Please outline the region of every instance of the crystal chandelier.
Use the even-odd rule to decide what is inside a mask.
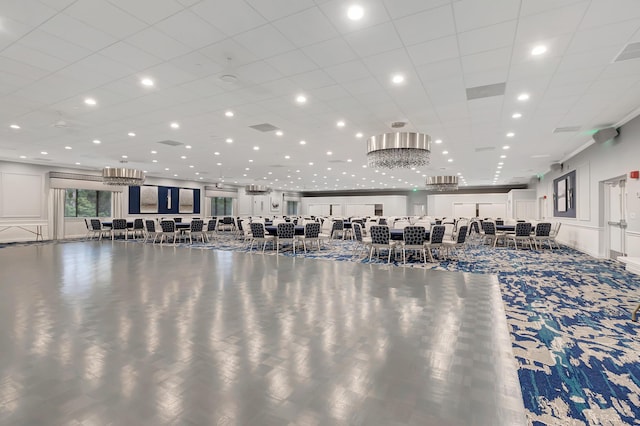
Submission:
[[[108,185],[131,186],[139,186],[143,184],[145,180],[145,176],[144,172],[140,170],[121,167],[115,168],[104,168],[102,172],[103,178],[103,183]],[[122,163],[126,163],[124,160]]]
[[[247,195],[262,195],[267,194],[271,192],[271,188],[268,187],[264,185],[251,184],[246,186],[245,187],[245,191]]]
[[[458,190],[458,176],[428,176],[426,179],[426,189],[430,191],[454,191]]]
[[[431,139],[429,135],[420,133],[406,132],[398,132],[396,133],[386,133],[372,137],[367,140],[367,159],[369,168],[407,168],[424,166],[428,164],[430,156],[430,147]]]

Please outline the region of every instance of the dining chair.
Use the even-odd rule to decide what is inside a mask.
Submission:
[[[262,252],[264,253],[266,246],[268,242],[272,243],[272,246],[275,242],[275,237],[271,235],[267,235],[265,232],[265,227],[264,223],[260,222],[250,222],[251,236],[251,241],[249,249],[250,252],[253,248],[254,243],[262,243]]]
[[[401,244],[402,249],[403,261],[406,265],[406,250],[412,250],[420,253],[420,260],[424,259],[424,263],[426,263],[425,236],[426,229],[422,226],[405,226],[403,229],[403,240]]]
[[[131,233],[132,237],[136,239],[136,236],[144,237],[144,220],[141,218],[136,218],[135,220],[134,218],[133,228],[129,229],[128,228],[128,233]]]
[[[484,232],[483,243],[489,242],[492,247],[495,247],[497,242],[498,237],[496,231],[496,227],[495,222],[488,220],[483,220],[482,223],[482,227]]]
[[[344,240],[344,221],[341,219],[337,219],[333,221],[331,233],[331,238],[334,239],[338,237],[339,236],[343,238]]]
[[[546,241],[550,249],[554,249],[553,248],[550,236],[551,230],[551,222],[541,222],[536,225],[534,235],[531,237],[537,250],[539,248],[538,245],[539,244],[541,249],[544,241]]]
[[[146,243],[152,236],[153,238],[152,243],[155,243],[157,238],[161,234],[156,230],[155,221],[153,220],[149,219],[145,220],[145,235],[143,243],[144,242]]]
[[[177,231],[174,220],[161,220],[160,223],[161,232],[160,239],[161,246],[164,240],[168,242],[169,237],[171,237],[175,246],[177,239]]]
[[[307,251],[307,242],[309,242],[312,248],[314,241],[317,245],[320,251],[320,242],[319,238],[320,230],[320,224],[314,221],[313,222],[309,222],[304,225],[304,236],[298,236],[297,240],[303,242],[303,247],[305,254]]]
[[[283,223],[279,223],[277,226],[276,249],[277,254],[279,254],[279,249],[280,245],[291,244],[292,246],[293,254],[295,255],[296,246],[295,241],[295,225],[291,222],[287,222]]]
[[[435,249],[441,250],[445,236],[445,225],[436,225],[431,228],[430,237],[429,241],[424,243],[426,251],[429,256],[430,261],[434,263],[434,259],[432,254],[432,250]]]
[[[125,219],[113,219],[112,223],[111,236],[112,241],[114,240],[116,233],[119,233],[124,235],[126,241],[128,238],[127,220]]]
[[[101,240],[103,235],[103,234],[107,233],[107,235],[109,231],[103,228],[102,222],[98,219],[90,219],[89,222],[90,227],[91,231],[91,236],[97,236],[99,240]]]
[[[518,222],[516,225],[514,234],[509,234],[507,241],[507,247],[509,246],[509,242],[513,241],[515,250],[518,248],[518,242],[522,243],[528,243],[530,249],[533,249],[531,235],[531,230],[532,226],[531,223],[525,222]]]
[[[213,219],[208,220],[206,229],[205,234],[207,241],[211,241],[209,237],[213,237],[215,235],[217,226],[217,218],[211,218]]]
[[[362,229],[362,225],[359,223],[354,223],[352,226],[355,242],[354,249],[352,254],[352,258],[356,256],[356,254],[360,254],[363,250],[367,250],[371,243],[371,238],[363,235]]]
[[[448,258],[451,253],[451,250],[456,250],[462,249],[463,251],[466,243],[468,226],[463,224],[459,229],[455,240],[443,240],[442,246],[445,252],[445,256]],[[458,258],[460,257],[458,254]]]
[[[559,233],[560,228],[562,224],[561,222],[557,222],[555,227],[554,227],[550,233],[549,237],[551,242],[552,242],[556,245],[558,249],[560,249],[560,245],[559,244],[556,240],[556,238]]]
[[[205,234],[203,230],[204,226],[204,221],[201,219],[193,219],[190,224],[189,230],[185,230],[185,235],[188,236],[190,243],[193,243],[193,238],[196,237],[201,239],[203,244],[205,243]]]
[[[369,261],[371,261],[372,256],[375,251],[379,257],[380,253],[380,249],[384,249],[388,250],[388,254],[387,263],[390,263],[392,253],[395,247],[395,243],[390,239],[390,228],[386,225],[376,225],[371,227],[371,241],[369,257]]]

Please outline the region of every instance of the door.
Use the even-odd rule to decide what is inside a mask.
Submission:
[[[340,217],[343,215],[342,210],[342,204],[331,204],[330,207],[330,215],[332,216],[336,216]]]
[[[616,179],[605,182],[605,215],[606,221],[605,225],[606,229],[609,258],[615,259],[626,254],[626,240],[625,236],[627,224],[626,219],[626,179]]]
[[[460,217],[465,218],[471,218],[476,217],[476,210],[477,208],[476,203],[453,203],[453,217],[458,218]]]
[[[515,209],[516,219],[520,219],[529,220],[535,218],[536,214],[535,209],[536,211],[536,204],[534,200],[517,200],[515,203]]]
[[[413,204],[413,215],[416,216],[424,216],[426,213],[426,208],[425,204]]]

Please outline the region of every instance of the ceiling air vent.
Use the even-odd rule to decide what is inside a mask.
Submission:
[[[495,147],[489,146],[485,147],[481,147],[475,148],[475,152],[481,152],[494,151],[495,149]]]
[[[478,86],[466,89],[467,100],[471,100],[484,98],[504,95],[506,86],[506,83],[498,83],[494,84],[482,86]]]
[[[617,62],[640,58],[640,42],[633,42],[635,43],[630,43],[626,45],[620,53],[614,58],[613,62]]]
[[[568,126],[564,127],[558,127],[553,130],[553,133],[561,133],[576,132],[580,130],[580,126]]]
[[[276,130],[278,130],[278,128],[268,123],[264,123],[260,124],[254,125],[249,126],[249,127],[262,132],[268,132]]]
[[[163,140],[156,143],[167,145],[170,146],[179,146],[184,144],[181,142],[170,140]]]
[[[406,122],[398,121],[396,122],[392,122],[391,125],[392,128],[402,128],[407,124]]]

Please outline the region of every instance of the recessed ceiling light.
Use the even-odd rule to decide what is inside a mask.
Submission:
[[[463,174],[460,172],[458,172],[457,175],[460,176]]]
[[[442,142],[442,140],[440,139],[436,139],[434,142],[434,143],[439,144],[443,143]]]
[[[168,168],[163,169],[166,171],[167,171],[171,170]]]
[[[215,164],[218,166],[221,166],[222,164],[223,163],[219,162]]]
[[[214,152],[214,155],[219,156],[220,154],[220,152]]]
[[[151,154],[157,154],[157,151],[153,150],[149,152],[151,152]]]
[[[512,118],[517,119],[522,117],[522,114],[520,113],[514,113],[513,115],[512,113]]]
[[[154,86],[154,82],[152,79],[148,78],[144,78],[140,80],[141,84],[145,86],[150,87]]]
[[[347,162],[352,162],[352,159],[348,158],[350,159],[347,159]]]
[[[19,158],[22,159],[26,159],[27,157],[23,155],[20,155]]]
[[[284,158],[286,159],[290,159],[290,156],[289,155],[285,155]]]
[[[506,135],[506,137],[514,137],[515,135],[516,134],[512,132],[508,132]]]
[[[355,137],[357,138],[361,138],[363,137],[363,133],[359,132],[357,133],[356,133]]]
[[[177,177],[178,177],[178,174],[175,174],[172,176]]]
[[[48,155],[48,152],[44,151],[41,151],[40,154],[44,155]]]
[[[65,146],[65,150],[72,150],[72,147],[70,146]]]
[[[148,171],[147,170],[143,170],[143,173],[148,173]],[[75,163],[78,164],[80,163]]]
[[[203,177],[199,177],[200,180],[203,180]]]
[[[9,127],[13,129],[17,129],[15,130],[22,128],[19,125],[15,124],[11,124]]]
[[[449,157],[448,162],[453,162],[453,160],[454,159],[450,158]]]
[[[315,164],[312,162],[307,163],[310,165],[308,166],[312,166]]]
[[[228,138],[224,141],[227,143],[233,143],[233,139],[232,138]]]
[[[226,117],[232,117],[234,116],[234,112],[229,110],[230,111],[226,111],[225,114]]]
[[[100,140],[94,139],[92,142],[95,144],[100,144],[101,142]]]
[[[392,76],[392,79],[391,79],[394,84],[399,84],[403,82],[404,82],[404,76],[400,74],[396,74]]]
[[[306,103],[307,99],[306,96],[302,95],[298,95],[296,98],[296,102],[300,103],[301,104]]]
[[[130,132],[129,131],[128,136],[133,137],[137,136],[136,135],[134,132]]]
[[[364,15],[364,10],[362,6],[358,5],[353,5],[348,8],[347,13],[347,17],[351,20],[356,21],[361,19]]]
[[[499,157],[503,159],[506,158],[508,157],[505,155],[502,155]]]
[[[171,122],[173,123],[170,123],[170,127],[174,129],[176,129],[180,128],[180,127],[179,123],[175,122]]]
[[[507,150],[511,147],[507,145],[506,145],[502,147],[503,150]]]
[[[449,152],[445,150],[443,151],[442,152],[443,155],[447,155],[448,153]]]
[[[81,165],[81,163],[79,162],[75,162],[75,165]]]
[[[122,155],[121,158],[126,159],[129,157],[126,155]]]
[[[186,145],[185,147],[186,149],[190,149],[193,147],[190,145]]]
[[[531,96],[527,93],[523,93],[519,95],[518,95],[517,99],[520,101],[525,101],[529,99],[530,97]]]
[[[189,165],[189,168],[194,168],[194,165]],[[196,174],[199,174],[199,172],[196,172]]]
[[[255,160],[252,159],[247,160],[251,163]]]
[[[534,47],[531,52],[531,55],[536,56],[540,55],[546,52],[547,51],[547,47],[543,45],[539,45],[535,47]]]
[[[157,163],[158,161],[159,160],[154,160],[156,159],[152,160],[153,163]]]
[[[279,130],[274,133],[278,136],[282,136],[283,134],[283,132]]]
[[[338,127],[343,127],[345,126],[345,122],[343,121],[338,121],[337,124]]]
[[[255,146],[254,145],[253,150],[257,150],[256,151],[260,149],[260,147],[259,146]]]
[[[302,140],[299,142],[301,145],[305,145],[306,143],[306,141]]]
[[[504,163],[503,162],[499,162],[498,165],[503,165]]]
[[[332,155],[332,151],[327,151],[327,153],[326,154],[330,156]]]
[[[98,103],[97,102],[95,99],[91,98],[86,98],[84,101],[84,103],[91,106],[94,106]]]
[[[497,169],[502,169],[503,166],[497,166]]]
[[[186,159],[187,157],[183,155],[184,156],[179,157],[182,159]]]

